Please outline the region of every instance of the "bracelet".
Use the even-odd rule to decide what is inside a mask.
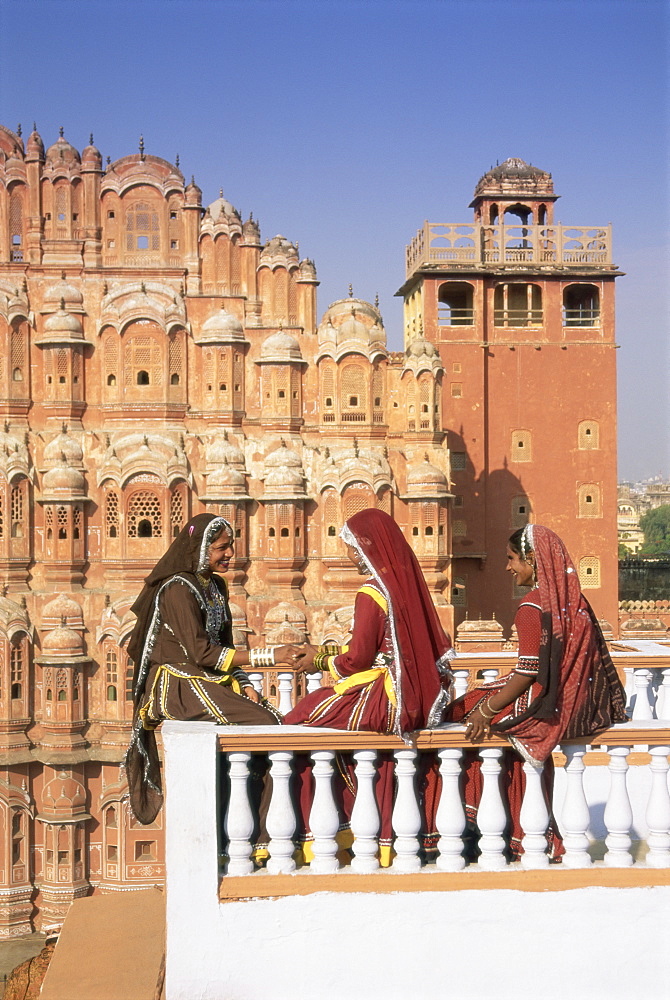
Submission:
[[[487,700],[485,704],[487,708],[491,709],[492,713],[490,716],[485,713],[481,702],[478,706],[480,712],[487,721],[491,721],[497,713],[497,711],[492,709],[490,705],[490,700],[492,696],[490,696]]]
[[[323,671],[325,663],[328,657],[334,654],[323,651],[320,650],[314,657],[313,664],[315,671]]]
[[[249,651],[249,664],[254,668],[267,668],[275,665],[275,647],[257,647]]]

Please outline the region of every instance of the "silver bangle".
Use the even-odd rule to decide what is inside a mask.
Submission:
[[[251,666],[255,668],[267,668],[275,665],[274,647],[257,647],[249,651],[249,661]]]

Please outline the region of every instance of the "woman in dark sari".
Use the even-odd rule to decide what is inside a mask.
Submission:
[[[528,525],[511,536],[507,550],[507,570],[514,575],[517,585],[532,588],[520,603],[515,619],[519,642],[518,661],[513,673],[470,691],[446,708],[444,722],[466,722],[466,737],[480,744],[491,732],[506,737],[515,749],[504,753],[503,772],[510,808],[510,854],[515,859],[522,853],[522,831],[519,819],[525,783],[523,761],[542,769],[546,798],[550,803],[553,780],[552,750],[563,740],[591,737],[616,723],[625,722],[625,692],[614,667],[597,620],[580,587],[576,571],[562,540],[550,529],[537,525]],[[465,798],[468,821],[474,825],[482,790],[480,763],[475,754],[468,753],[465,765]],[[562,844],[553,819],[548,834],[549,850],[552,857],[562,854]]]
[[[145,581],[145,586],[132,608],[138,618],[127,648],[133,663],[134,718],[132,736],[125,762],[133,813],[141,823],[152,823],[163,801],[155,729],[163,719],[215,722],[221,725],[275,725],[280,721],[279,713],[254,690],[243,667],[251,663],[268,666],[295,652],[292,647],[246,651],[235,649],[225,573],[233,553],[233,529],[224,518],[201,513],[190,520]]]
[[[416,556],[395,521],[379,509],[366,509],[349,518],[340,532],[352,561],[367,578],[356,595],[351,640],[347,646],[304,646],[296,657],[301,670],[328,670],[335,682],[334,687],[324,687],[306,696],[285,718],[286,725],[302,725],[402,735],[437,724],[448,701],[452,677],[449,662],[453,654],[449,636],[444,632]],[[380,853],[382,864],[389,864],[392,837],[393,765],[389,755],[380,755],[376,789],[381,818]],[[350,760],[338,759],[345,784],[340,802],[344,826],[349,822],[356,780]],[[303,773],[306,763],[296,765],[302,820],[301,838],[309,842],[306,819],[311,802],[311,787]]]

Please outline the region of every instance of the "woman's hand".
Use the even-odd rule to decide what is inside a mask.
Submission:
[[[299,652],[295,660],[295,667],[298,673],[315,673],[317,670],[314,665],[314,659],[318,652],[318,646],[307,644],[299,648]]]
[[[248,685],[242,688],[242,693],[248,698],[256,704],[260,704],[262,698],[261,696],[252,685]]]
[[[485,718],[478,705],[470,714],[467,719],[466,726],[466,739],[473,743],[480,743],[491,736],[490,720]]]
[[[288,644],[274,647],[274,660],[276,665],[288,666],[292,670],[296,669],[296,664],[303,652],[306,646],[294,644]]]

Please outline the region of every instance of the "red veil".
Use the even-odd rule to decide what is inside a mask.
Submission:
[[[358,513],[347,520],[341,531],[342,540],[356,549],[388,601],[394,656],[394,662],[390,666],[397,702],[398,732],[404,733],[438,724],[449,697],[451,678],[449,659],[454,655],[450,638],[443,629],[417,559],[396,522],[387,513],[371,507]]]
[[[528,525],[523,533],[521,554],[524,559],[529,548],[534,551],[541,610],[541,636],[536,694],[523,714],[505,718],[495,719],[494,730],[505,734],[523,757],[535,764],[541,764],[561,740],[589,736],[625,720],[625,693],[609,655],[599,624],[588,602],[582,593],[575,568],[561,539],[550,529],[537,525]]]

